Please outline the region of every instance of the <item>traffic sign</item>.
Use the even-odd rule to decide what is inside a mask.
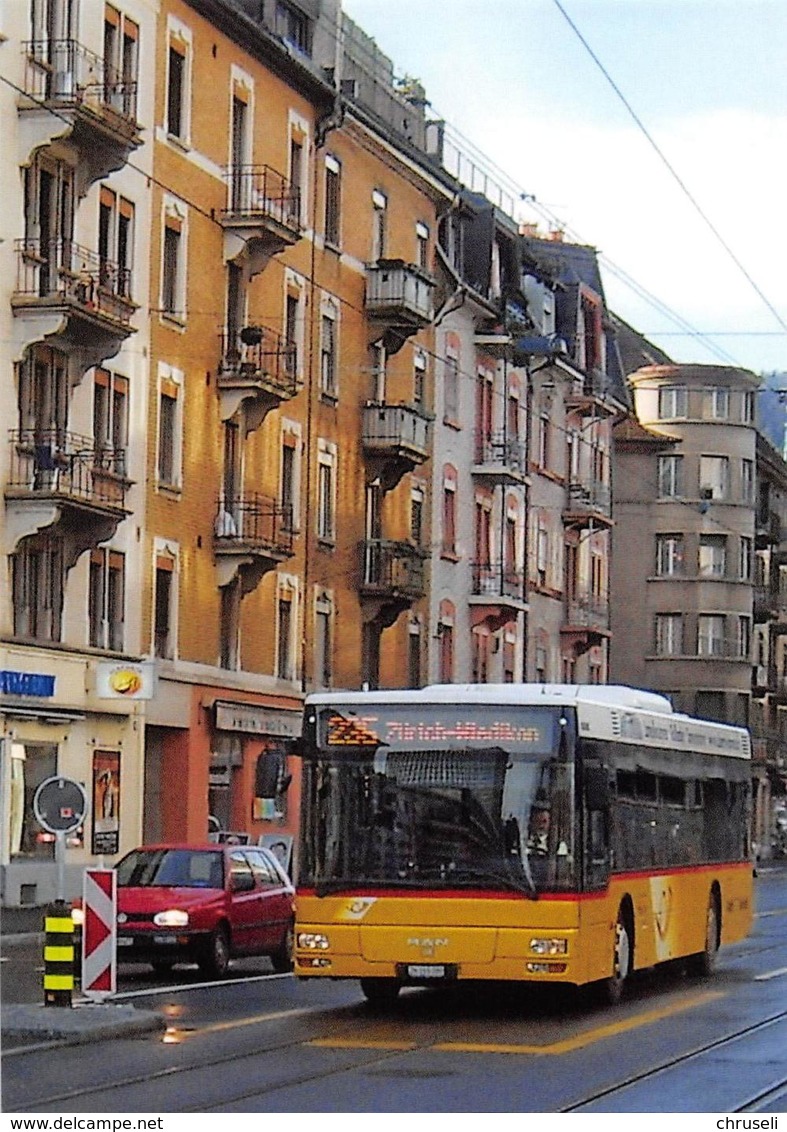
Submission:
[[[116,989],[116,873],[114,869],[85,869],[83,880],[83,910],[84,914],[82,944],[82,991],[85,996],[100,999],[115,993]]]
[[[36,790],[33,800],[33,811],[38,822],[47,832],[64,834],[75,830],[83,824],[88,805],[86,792],[81,783],[62,776],[55,776],[43,781]]]

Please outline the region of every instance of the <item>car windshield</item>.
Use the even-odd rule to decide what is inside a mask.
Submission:
[[[223,853],[206,850],[172,849],[161,848],[146,850],[134,850],[116,865],[118,887],[174,887],[197,888],[224,888]]]

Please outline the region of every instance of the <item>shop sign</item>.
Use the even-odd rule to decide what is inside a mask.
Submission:
[[[96,695],[100,698],[134,700],[147,700],[153,698],[156,682],[156,669],[155,662],[145,662],[137,663],[131,662],[101,661],[96,664]]]
[[[216,700],[215,705],[215,729],[226,731],[236,731],[252,734],[269,736],[294,737],[298,735],[300,728],[300,714],[296,712],[289,712],[243,703]]]
[[[32,673],[9,670],[0,670],[0,694],[10,695],[31,696],[46,698],[54,696],[55,682],[55,676],[39,673]]]

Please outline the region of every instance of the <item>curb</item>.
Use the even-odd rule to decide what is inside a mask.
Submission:
[[[47,1007],[42,1005],[14,1004],[3,1005],[0,1018],[4,1039],[11,1038],[28,1043],[15,1049],[4,1051],[4,1056],[29,1051],[31,1042],[78,1045],[166,1030],[166,1020],[156,1012],[143,1010],[124,1004],[94,1004],[90,1003],[68,1008]]]

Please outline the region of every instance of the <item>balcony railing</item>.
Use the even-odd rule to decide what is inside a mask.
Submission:
[[[226,222],[243,222],[247,223],[272,221],[299,234],[302,228],[301,215],[301,190],[281,174],[268,165],[237,165],[226,168],[224,176],[227,187],[227,207],[221,212],[221,219]]]
[[[600,481],[588,478],[572,480],[569,484],[567,510],[573,514],[578,512],[585,513],[590,511],[609,516],[611,505],[611,495],[609,485]]]
[[[366,300],[366,311],[372,317],[412,325],[413,329],[427,324],[433,319],[433,297],[434,279],[418,267],[400,260],[381,259],[375,263],[367,266]]]
[[[476,465],[492,471],[525,474],[525,446],[519,438],[508,436],[504,430],[488,433],[476,432],[474,461]]]
[[[281,506],[271,498],[257,493],[246,493],[219,500],[218,511],[214,526],[215,549],[220,552],[254,552],[267,553],[276,557],[286,558],[292,554],[294,537],[291,508]]]
[[[593,629],[607,628],[609,624],[609,604],[607,599],[594,594],[575,594],[568,600],[566,608],[566,624],[573,628],[577,627]]]
[[[10,431],[10,469],[6,494],[78,500],[102,508],[123,509],[130,482],[127,477],[125,450],[101,447],[91,438],[57,429],[47,430],[28,429]]]
[[[117,119],[116,126],[136,134],[137,94],[137,83],[108,64],[100,57],[73,39],[28,41],[24,45],[26,60],[24,93],[39,101],[57,104],[60,108],[83,107],[103,115],[108,112]]]
[[[429,449],[431,418],[414,406],[368,402],[363,409],[363,444],[368,449],[385,452],[400,450],[407,450],[414,453],[421,453],[425,459]]]
[[[525,602],[525,571],[502,562],[482,562],[474,561],[472,565],[472,596],[487,598],[498,603],[502,599],[509,599],[519,602]]]
[[[251,326],[237,332],[224,331],[221,337],[221,364],[219,374],[219,387],[233,387],[238,384],[260,383],[269,386],[273,392],[278,392],[283,400],[293,397],[298,389],[296,347],[271,330],[263,327]]]
[[[45,240],[24,238],[16,242],[17,260],[17,284],[15,298],[16,304],[20,306],[20,300],[46,300],[48,305],[59,300],[91,316],[101,316],[127,327],[136,308],[132,296],[132,275],[130,269],[63,238]]]
[[[362,571],[362,591],[380,596],[419,598],[425,593],[425,566],[426,554],[422,549],[405,542],[377,539],[364,541],[361,545]]]

